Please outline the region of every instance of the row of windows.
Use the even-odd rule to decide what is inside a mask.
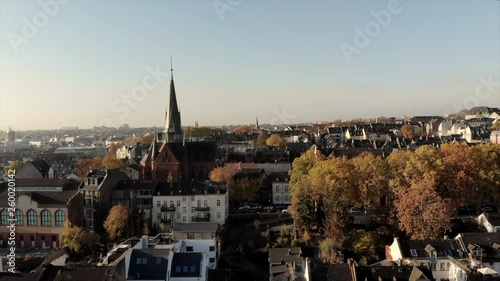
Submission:
[[[217,219],[220,219],[221,217],[221,212],[217,212],[216,217],[217,215]],[[157,219],[162,219],[161,214],[163,213],[157,213]],[[171,213],[170,212],[169,219],[173,219],[175,214]],[[180,220],[181,218],[181,214],[179,213],[177,213],[177,220]],[[167,219],[167,215],[168,214],[164,213],[163,219]],[[183,222],[186,222],[186,216],[183,216]],[[192,220],[192,221],[196,221],[193,219],[195,218],[193,215]],[[206,214],[205,215],[206,217]]]
[[[27,219],[27,226],[37,226],[38,224],[37,212],[33,210],[29,210],[26,215]],[[51,213],[47,210],[43,210],[40,215],[41,219],[41,226],[52,226],[51,219]],[[0,212],[0,225],[9,225],[12,219],[13,222],[14,218],[9,218],[9,212],[5,209]],[[59,210],[55,212],[55,226],[63,226],[65,219],[65,214],[63,210]],[[16,210],[15,215],[15,219],[16,225],[24,225],[24,216],[21,210]]]
[[[176,201],[176,205],[174,205],[174,201],[170,201],[170,204],[168,204],[168,201],[164,201],[162,206],[161,201],[157,201],[157,207],[168,206],[175,206],[180,207],[181,204],[180,201]],[[209,201],[205,200],[203,202],[203,207],[207,207],[208,206],[208,202]],[[201,200],[197,200],[197,206],[200,207],[201,207]],[[219,200],[217,200],[217,206],[219,206],[221,205],[221,201]],[[183,199],[183,202],[185,202],[185,196]],[[194,197],[192,197],[192,201],[194,201]]]

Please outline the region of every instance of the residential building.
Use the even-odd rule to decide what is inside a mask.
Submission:
[[[187,183],[181,183],[165,182],[158,186],[153,195],[153,201],[152,222],[153,228],[159,228],[161,223],[165,224],[180,223],[214,222],[220,224],[224,224],[229,214],[228,200],[229,200],[227,188],[225,184],[206,183],[195,182]]]
[[[461,233],[454,239],[460,244],[460,249],[468,255],[474,267],[478,268],[483,267],[487,267],[492,269],[497,272],[500,272],[500,232],[489,232],[485,233]]]
[[[300,247],[294,247],[290,248],[275,248],[269,249],[269,264],[270,266],[269,271],[270,281],[291,280],[300,280],[309,281],[311,280],[310,273],[310,262],[308,258],[304,258]]]
[[[117,169],[113,169],[109,170],[94,170],[90,171],[80,185],[78,189],[82,196],[82,203],[83,213],[81,225],[86,228],[100,232],[103,230],[103,224],[112,206],[112,189],[121,181],[130,179],[128,177],[124,172]]]
[[[391,261],[406,263],[411,263],[423,267],[428,267],[432,272],[434,279],[438,280],[445,279],[449,279],[450,263],[450,257],[457,259],[465,258],[465,252],[462,250],[458,241],[446,239],[442,240],[418,240],[400,241],[399,238],[395,237],[393,242],[390,246],[386,246],[386,258]]]
[[[477,219],[478,223],[486,228],[487,232],[500,232],[500,215],[496,214],[493,214],[483,213],[479,215]],[[499,243],[500,245],[500,240]]]
[[[20,170],[16,172],[16,178],[20,179],[21,178],[34,178],[32,179],[41,178],[55,178],[55,174],[54,170],[48,162],[44,160],[37,160],[31,161],[26,162]]]
[[[286,204],[291,204],[292,198],[290,186],[289,181],[289,177],[288,173],[271,173],[272,191],[272,196],[273,204],[277,205]]]
[[[119,181],[116,185],[112,190],[112,205],[116,205],[120,204],[128,207],[132,209],[138,209],[143,211],[144,215],[144,219],[150,222],[151,217],[152,205],[153,193],[160,184],[161,183],[154,181],[134,180],[125,180]]]
[[[201,222],[197,223],[176,223],[172,230],[172,238],[176,240],[195,239],[214,239],[217,235],[217,233],[219,226],[217,223],[209,222]]]
[[[65,220],[68,220],[78,225],[81,212],[80,205],[81,201],[78,189],[79,182],[64,179],[60,179],[40,178],[42,179],[16,179],[15,195],[16,199],[15,221],[16,225],[15,237],[16,247],[23,248],[56,248],[59,246],[58,241],[58,235],[63,232]],[[2,226],[0,232],[0,245],[6,245],[9,235],[7,226],[12,222],[8,220],[13,218],[10,214],[7,198],[9,192],[7,183],[2,183],[0,186],[0,198],[6,198],[0,202],[0,223]]]

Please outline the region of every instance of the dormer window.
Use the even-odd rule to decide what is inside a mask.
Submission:
[[[410,249],[410,252],[413,257],[417,257],[417,253],[416,249]]]

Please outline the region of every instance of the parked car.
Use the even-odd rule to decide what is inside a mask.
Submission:
[[[247,213],[251,212],[251,207],[247,205],[244,206],[239,208],[238,211],[240,213]]]
[[[283,213],[289,214],[289,210],[287,209],[283,209],[282,212]]]
[[[261,205],[257,205],[252,207],[251,206],[251,211],[254,212],[262,212],[262,207]]]
[[[263,208],[263,212],[270,213],[274,213],[278,210],[273,206],[267,206]]]
[[[348,213],[355,214],[363,214],[364,212],[360,209],[355,207],[351,207],[348,211]]]

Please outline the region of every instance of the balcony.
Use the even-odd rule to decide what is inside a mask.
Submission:
[[[195,207],[195,211],[206,212],[210,210],[210,207],[206,206],[207,207]]]
[[[175,212],[175,206],[171,205],[172,206],[162,206],[161,208],[161,212]]]
[[[210,217],[208,216],[204,216],[206,217],[195,217],[195,222],[208,222],[210,221]]]

